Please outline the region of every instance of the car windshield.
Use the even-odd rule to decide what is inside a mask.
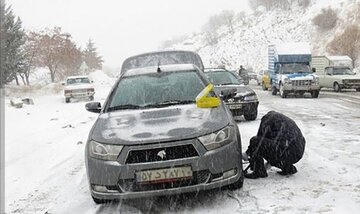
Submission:
[[[241,84],[239,80],[237,79],[235,75],[228,71],[219,71],[217,72],[211,72],[205,73],[205,74],[209,80],[209,81],[215,85],[239,85]]]
[[[280,71],[280,74],[284,74],[299,73],[311,73],[310,66],[305,64],[291,63],[292,64],[282,64]]]
[[[349,68],[333,68],[333,75],[355,75],[354,71],[353,73]]]
[[[67,79],[67,85],[77,84],[90,83],[89,79],[87,78],[69,78],[71,79]]]
[[[195,103],[195,97],[205,88],[205,84],[201,77],[194,71],[183,71],[181,72],[172,72],[156,73],[124,77],[118,84],[115,92],[110,101],[109,111],[113,110],[133,108],[163,107],[163,106],[180,104]]]

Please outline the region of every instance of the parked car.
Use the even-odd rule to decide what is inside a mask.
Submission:
[[[257,118],[258,110],[257,110],[259,102],[256,94],[253,90],[248,87],[243,85],[239,80],[240,77],[237,77],[233,72],[223,69],[205,69],[205,75],[215,87],[215,90],[222,98],[232,113],[235,119],[239,120],[242,114],[246,120],[254,120]],[[228,95],[220,94],[225,91],[228,91]]]
[[[261,81],[262,89],[265,91],[269,89],[271,89],[271,82],[268,70],[264,70],[264,74],[262,76]]]
[[[95,90],[93,85],[88,76],[71,76],[67,77],[66,82],[62,85],[65,85],[64,92],[65,100],[66,104],[70,102],[72,98],[81,99],[86,98],[92,100],[94,99]]]
[[[111,91],[103,106],[98,102],[91,102],[86,105],[87,111],[100,113],[90,132],[86,146],[86,169],[92,198],[97,203],[103,203],[109,200],[127,198],[150,197],[183,193],[218,188],[225,186],[235,189],[243,186],[243,172],[241,154],[241,142],[239,130],[230,112],[211,89],[211,85],[203,73],[197,66],[190,64],[164,65],[126,70],[118,79]]]
[[[248,71],[249,80],[257,80],[257,74],[253,71]]]
[[[333,66],[331,67],[326,67],[324,73],[319,74],[320,87],[323,88],[333,88],[335,92],[339,92],[343,89],[355,89],[360,92],[360,76],[358,75],[354,72],[348,67],[337,66]]]

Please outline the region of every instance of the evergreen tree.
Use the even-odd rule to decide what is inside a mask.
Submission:
[[[85,50],[83,51],[84,53],[84,60],[87,65],[90,69],[91,70],[98,69],[102,69],[102,65],[103,61],[101,56],[98,56],[97,50],[94,45],[94,42],[90,39],[89,39]]]
[[[17,79],[17,75],[23,72],[24,68],[24,58],[25,60],[24,52],[22,48],[25,42],[25,35],[20,18],[16,18],[12,11],[10,6],[5,9],[2,7],[1,17],[0,34],[1,55],[0,72],[1,73],[0,86],[1,87],[5,84],[12,81],[14,79],[19,83]]]

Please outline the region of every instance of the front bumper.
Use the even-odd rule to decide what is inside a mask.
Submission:
[[[93,96],[95,93],[93,90],[92,92],[90,91],[88,92],[82,92],[66,93],[64,96],[67,98],[85,98]]]
[[[87,173],[90,185],[90,190],[93,197],[100,199],[124,199],[177,194],[217,188],[231,184],[241,179],[242,175],[241,144],[236,139],[231,143],[215,150],[207,151],[198,140],[192,140],[170,143],[139,146],[125,146],[120,155],[117,161],[105,161],[99,160],[86,156]],[[179,143],[184,144],[192,144],[197,151],[199,155],[195,157],[180,159],[141,163],[129,164],[124,164],[130,151],[152,147],[159,147],[164,146],[169,147],[179,145]],[[184,183],[185,185],[169,183],[157,185],[156,187],[151,184],[142,186],[136,183],[135,173],[142,170],[147,170],[180,167],[182,166],[190,166],[193,172],[193,176],[196,182]],[[95,191],[94,185],[106,186],[108,190],[102,191]],[[232,170],[236,171],[231,176],[224,178],[224,173]]]
[[[229,109],[232,112],[233,116],[239,116],[243,115],[247,113],[251,113],[257,110],[257,109],[259,102],[258,100],[254,100],[252,101],[248,101],[236,102],[232,103],[226,102],[226,105]]]

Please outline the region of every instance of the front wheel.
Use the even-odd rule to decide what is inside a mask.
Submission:
[[[70,98],[65,98],[65,102],[68,103],[70,102]]]
[[[258,112],[257,109],[249,113],[244,114],[244,118],[249,121],[252,121],[256,119],[257,117]]]
[[[267,88],[264,81],[263,83],[262,81],[262,88],[265,92],[267,89]]]
[[[311,94],[312,98],[318,98],[319,94],[319,90],[315,90],[317,91],[311,91]]]
[[[277,94],[277,90],[275,86],[272,86],[272,95],[276,95]]]
[[[336,92],[340,92],[341,90],[341,89],[340,85],[336,82],[335,81],[333,88],[334,86],[334,91]]]
[[[287,97],[285,90],[284,92],[284,87],[281,83],[279,86],[280,97],[281,95],[282,98],[286,98],[286,95]]]
[[[244,177],[243,172],[242,174],[238,180],[234,183],[229,185],[228,188],[231,190],[235,190],[239,189],[243,187]]]

